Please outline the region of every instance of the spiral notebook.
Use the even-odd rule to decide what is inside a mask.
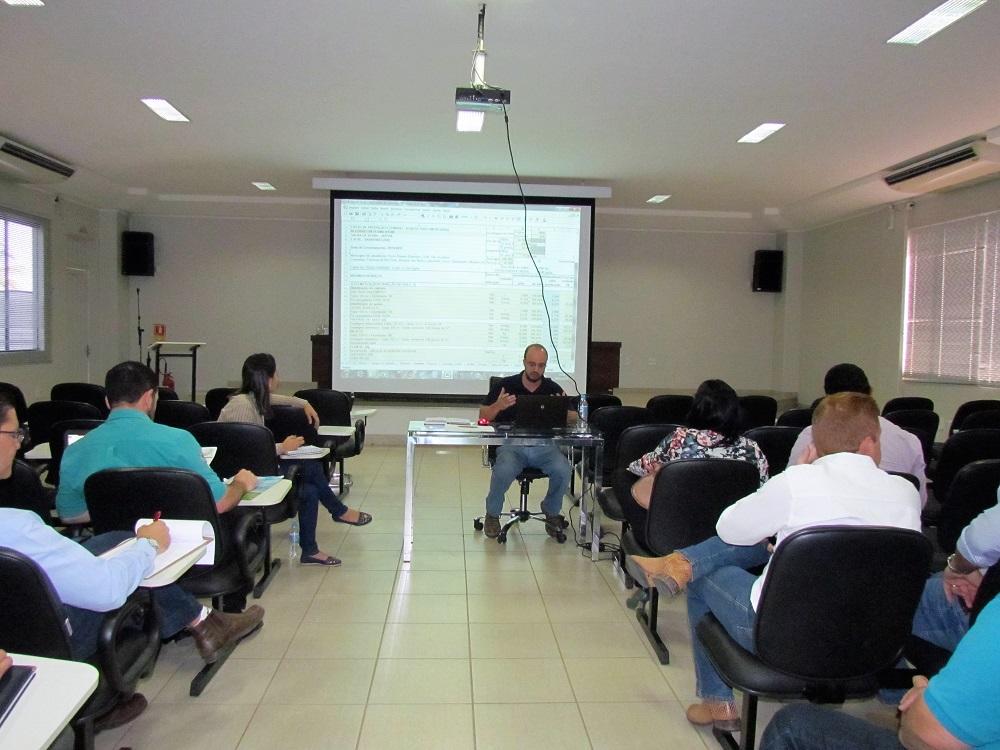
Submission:
[[[36,667],[27,665],[16,665],[9,668],[7,672],[0,678],[0,726],[5,721],[35,675]]]

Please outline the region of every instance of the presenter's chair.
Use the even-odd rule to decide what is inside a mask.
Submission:
[[[98,687],[71,721],[77,750],[91,750],[94,746],[95,721],[134,696],[139,679],[152,673],[160,646],[159,621],[149,596],[141,591],[132,595],[121,608],[106,613],[99,636],[97,652],[87,661],[99,671]],[[64,608],[47,575],[35,562],[15,550],[0,547],[0,641],[8,651],[49,658],[73,660]]]
[[[919,532],[887,527],[831,526],[799,530],[782,541],[772,556],[756,613],[752,652],[739,645],[711,613],[696,625],[696,634],[724,682],[744,694],[739,746],[730,732],[712,731],[723,748],[752,750],[755,743],[758,698],[781,700],[806,700],[817,703],[842,703],[845,699],[871,697],[880,688],[878,675],[893,666],[904,648],[925,582],[932,551],[930,542]]]
[[[502,526],[496,540],[500,544],[506,543],[509,530],[515,525],[533,519],[545,522],[547,517],[541,511],[535,512],[531,511],[528,504],[531,482],[537,479],[546,478],[546,474],[536,467],[526,467],[515,479],[519,486],[519,507],[501,513],[501,521],[505,516],[509,519]],[[484,528],[484,515],[474,519],[474,529],[481,532]],[[553,536],[561,544],[566,542],[566,535],[564,531],[560,530]],[[568,522],[563,518],[562,529],[568,528]]]

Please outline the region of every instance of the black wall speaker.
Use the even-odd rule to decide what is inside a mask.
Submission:
[[[121,241],[121,274],[128,276],[155,276],[154,239],[153,234],[148,232],[123,231]]]
[[[753,292],[782,292],[783,267],[783,251],[779,250],[755,250],[752,284]]]

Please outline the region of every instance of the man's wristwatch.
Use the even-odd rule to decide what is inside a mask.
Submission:
[[[158,541],[150,537],[140,537],[149,543],[157,554],[160,550],[160,546]]]
[[[959,553],[955,552],[947,557],[946,564],[948,570],[959,575],[966,575],[978,569],[974,566],[967,570],[963,570],[956,566],[956,562],[960,559]],[[964,558],[961,558],[964,563]]]

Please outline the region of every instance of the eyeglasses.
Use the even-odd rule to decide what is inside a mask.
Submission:
[[[12,437],[16,442],[21,443],[27,438],[28,434],[27,429],[20,428],[12,431],[0,430],[0,435],[8,435]]]

